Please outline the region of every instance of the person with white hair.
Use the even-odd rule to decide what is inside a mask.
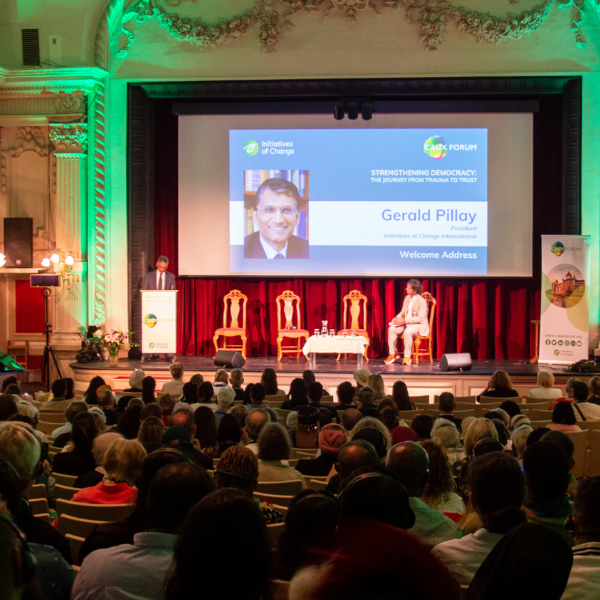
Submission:
[[[554,376],[551,372],[541,371],[537,375],[537,382],[539,387],[533,388],[529,391],[529,397],[537,399],[548,400],[555,400],[564,396],[560,388],[553,387],[554,383]]]
[[[129,378],[129,388],[122,391],[126,392],[143,392],[142,386],[142,382],[145,376],[145,372],[140,369],[134,369]]]
[[[514,429],[511,435],[512,444],[512,448],[517,454],[520,462],[521,461],[526,448],[527,440],[529,436],[533,430],[533,427],[528,423],[523,423]]]
[[[227,386],[220,388],[217,394],[217,404],[218,408],[215,411],[215,416],[217,423],[217,428],[224,415],[228,414],[229,410],[233,404],[236,394],[233,388]]]
[[[463,456],[463,451],[460,445],[460,434],[456,426],[453,422],[443,418],[437,418],[434,422],[431,432],[431,439],[443,447],[448,457],[450,464],[460,460]]]
[[[51,546],[60,552],[68,564],[72,564],[70,545],[64,536],[46,522],[33,516],[31,509],[24,496],[26,492],[37,477],[44,472],[46,464],[42,456],[43,447],[30,425],[21,422],[11,421],[0,422],[0,459],[9,464],[18,479],[20,488],[18,492],[21,496],[21,502],[11,511],[14,522],[25,535],[29,543],[44,544]]]

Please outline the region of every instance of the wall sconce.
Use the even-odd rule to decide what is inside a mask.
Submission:
[[[58,266],[58,271],[63,282],[66,282],[67,289],[71,290],[71,281],[70,276],[73,272],[74,260],[72,251],[64,252],[60,249],[58,249],[49,257],[45,256],[41,263],[43,267],[50,267],[52,262],[55,266],[55,272],[57,271],[56,266]]]

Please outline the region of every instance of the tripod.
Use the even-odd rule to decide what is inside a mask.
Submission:
[[[62,379],[62,377],[56,357],[50,343],[50,335],[52,332],[52,326],[49,322],[49,298],[51,294],[51,289],[46,287],[40,290],[45,302],[45,345],[42,360],[42,373],[45,378],[47,391],[50,392],[50,356],[52,357],[56,370],[58,374],[58,378]]]

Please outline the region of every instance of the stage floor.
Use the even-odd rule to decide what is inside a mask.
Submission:
[[[555,375],[556,385],[563,388],[568,378],[576,374],[565,372],[565,367],[553,368],[546,365],[530,364],[524,361],[510,360],[491,360],[473,361],[471,371],[441,371],[438,362],[423,361],[418,365],[405,366],[399,362],[386,366],[381,359],[372,359],[364,366],[372,373],[379,373],[390,390],[394,382],[399,379],[405,381],[411,395],[429,394],[432,400],[435,395],[447,390],[458,396],[478,395],[484,390],[491,374],[497,370],[504,370],[509,374],[520,395],[527,396],[530,389],[537,386],[536,379],[539,370],[551,371]],[[163,382],[170,379],[169,369],[170,363],[159,361],[146,362],[119,360],[118,367],[110,368],[108,361],[82,364],[74,363],[70,365],[75,374],[76,391],[82,395],[92,377],[100,374],[115,391],[128,388],[128,377],[134,369],[140,368],[157,380],[157,390],[162,387]],[[259,381],[264,368],[272,368],[278,373],[278,384],[281,389],[287,390],[293,378],[299,377],[309,364],[305,358],[285,357],[280,361],[274,357],[249,357],[243,369],[245,384]],[[317,366],[313,369],[318,379],[330,393],[334,393],[337,385],[343,381],[354,382],[353,374],[356,369],[356,357],[352,355],[337,361],[334,355],[317,355]],[[193,374],[200,373],[207,381],[212,381],[216,370],[212,356],[175,356],[174,360],[183,364],[185,369],[184,380],[188,380]],[[589,376],[579,377],[587,381]]]
[[[474,360],[470,371],[471,375],[488,376],[497,370],[503,370],[512,376],[536,376],[539,370],[554,372],[555,376],[563,375],[565,367],[553,368],[547,365],[530,364],[526,361],[506,360]],[[382,359],[371,359],[363,365],[373,373],[404,376],[411,375],[446,376],[453,375],[464,375],[464,372],[456,371],[443,372],[439,367],[439,362],[422,361],[417,365],[402,365],[400,360],[391,365],[385,365]],[[276,357],[249,357],[243,369],[245,373],[260,373],[267,368],[272,368],[278,372],[300,373],[309,368],[309,361],[303,358],[285,357],[278,361]],[[170,363],[163,361],[132,361],[120,359],[117,367],[111,369],[107,360],[82,364],[73,362],[70,367],[78,370],[91,371],[110,369],[112,371],[131,371],[137,368],[153,371],[169,371]],[[335,355],[318,355],[316,368],[311,369],[316,373],[326,373],[351,374],[357,369],[355,356],[350,356],[336,361]],[[216,371],[212,356],[183,356],[175,355],[174,361],[182,363],[186,372]]]

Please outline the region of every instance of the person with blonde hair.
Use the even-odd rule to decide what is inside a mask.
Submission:
[[[143,461],[146,456],[146,452],[141,444],[136,440],[127,440],[123,438],[114,441],[107,451],[104,463],[106,474],[102,481],[95,486],[82,489],[74,494],[72,501],[95,504],[133,504],[137,498],[137,490],[134,486]]]
[[[384,381],[381,375],[376,373],[377,374],[373,374],[369,377],[368,386],[373,389],[375,395],[374,398],[374,402],[377,403],[390,397],[386,393],[385,388]]]
[[[214,379],[213,387],[215,390],[229,385],[229,377],[225,369],[218,369],[215,374]]]
[[[554,400],[563,397],[563,393],[559,388],[553,387],[554,383],[554,376],[551,372],[541,371],[537,375],[537,382],[539,387],[531,389],[529,392],[529,397],[538,399],[549,400]]]
[[[478,442],[482,440],[498,441],[498,435],[496,427],[490,419],[483,418],[477,418],[471,423],[465,436],[464,445],[464,450],[465,456],[462,460],[455,462],[452,466],[452,471],[454,476],[461,476],[465,468],[473,457],[473,451]]]
[[[175,362],[170,365],[170,371],[172,379],[163,384],[161,391],[172,395],[178,397],[182,394],[184,382],[183,379],[184,368],[181,362]]]
[[[481,397],[506,398],[519,397],[518,391],[514,389],[509,375],[505,371],[499,370],[494,372],[488,383],[486,388],[477,399],[480,401]]]
[[[137,438],[138,442],[142,445],[148,454],[161,447],[162,443],[162,438],[166,428],[161,418],[154,416],[149,416],[143,420],[138,431]]]

